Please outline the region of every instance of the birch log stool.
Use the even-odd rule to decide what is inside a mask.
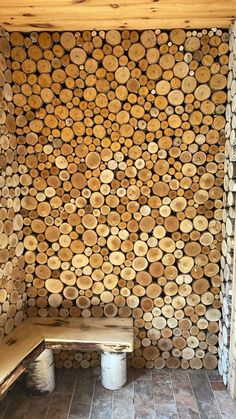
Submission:
[[[133,343],[134,339],[133,328],[133,320],[129,318],[70,318],[66,319],[54,318],[37,318],[27,319],[14,329],[12,333],[4,338],[0,345],[0,396],[4,394],[15,380],[26,370],[26,386],[31,393],[42,395],[53,391],[55,383],[54,376],[53,349],[66,350],[79,350],[86,351],[101,350],[102,383],[105,388],[112,390],[118,389],[125,384],[127,375],[126,362],[126,352],[133,352]]]
[[[26,387],[31,394],[38,395],[44,395],[53,391],[55,384],[55,380],[53,356],[53,351],[50,349],[45,349],[35,360],[28,369],[26,373]],[[107,352],[105,351],[101,353],[101,373],[102,385],[109,390],[115,390],[121,388],[125,383],[127,379],[127,370],[126,353],[120,352]]]
[[[29,392],[34,395],[45,395],[52,392],[55,386],[55,373],[54,366],[53,353],[52,349],[45,349],[32,363],[27,370],[26,375],[26,386]]]
[[[106,388],[110,390],[116,390],[122,387],[125,383],[127,379],[127,370],[126,353],[120,352],[117,353],[113,352],[107,352],[103,351],[101,355],[101,371],[102,385]]]

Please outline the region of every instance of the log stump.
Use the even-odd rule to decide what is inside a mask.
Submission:
[[[106,389],[111,390],[117,390],[121,388],[125,384],[127,380],[127,366],[126,353],[122,353],[106,352],[103,351],[101,354],[101,380],[102,384]]]
[[[50,349],[46,349],[35,359],[27,370],[26,375],[26,387],[28,392],[34,395],[42,396],[52,392],[55,386],[55,375],[54,366],[53,351]]]

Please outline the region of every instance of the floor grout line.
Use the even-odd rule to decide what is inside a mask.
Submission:
[[[47,418],[50,407],[54,396],[54,391],[53,393],[52,391],[51,396],[46,412],[45,415],[45,419]]]
[[[113,415],[114,416],[113,414],[114,402],[114,391],[112,391],[112,399],[111,414],[111,419],[113,419]]]
[[[135,407],[134,403],[135,395],[134,378],[134,370],[132,366],[131,369],[132,373],[131,371],[131,377],[133,388],[133,402],[132,400],[133,406],[133,419],[135,416]]]
[[[73,388],[70,402],[68,410],[67,418],[68,419],[68,417],[69,417],[72,404],[75,392],[76,384],[77,386],[78,377],[79,373],[78,375],[78,370],[77,372],[74,385]]]
[[[157,414],[157,407],[154,396],[154,392],[153,377],[153,371],[151,371],[152,383],[152,392],[154,405],[155,411],[156,416]]]
[[[53,398],[55,393],[54,394],[55,389],[55,387],[53,391],[51,394],[50,400],[45,414],[45,418],[43,419],[46,419],[51,405],[52,401]],[[58,381],[60,380],[62,373],[60,369],[58,373],[58,368],[57,371],[58,377],[57,376]],[[56,374],[56,369],[55,371],[55,376]],[[54,383],[57,384],[57,383],[58,382]]]
[[[51,405],[55,392],[54,394],[55,387],[53,391],[51,394],[50,400],[45,414],[45,419],[46,419]],[[58,380],[59,382],[62,372],[61,374],[61,370],[58,374]]]
[[[205,371],[205,373],[207,377],[208,382],[212,391],[214,398],[216,402],[216,404],[219,410],[221,417],[223,418],[222,412],[221,411],[220,406],[216,397],[214,391],[212,387],[211,382],[207,373]]]
[[[89,415],[89,419],[91,418],[93,404],[95,391],[96,381],[96,377],[94,376],[93,390],[92,395],[90,409]]]

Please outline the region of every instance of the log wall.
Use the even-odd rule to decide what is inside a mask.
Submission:
[[[199,31],[124,31],[23,34],[15,32],[10,34],[13,98],[16,127],[18,171],[21,189],[21,206],[20,213],[23,218],[23,236],[28,309],[27,316],[95,316],[133,316],[135,320],[135,351],[131,362],[134,367],[151,367],[215,368],[217,363],[219,320],[221,316],[220,285],[220,266],[222,239],[222,212],[223,208],[226,90],[228,67],[228,32],[216,29]],[[58,366],[86,367],[98,364],[98,355],[63,352],[56,356]]]
[[[235,265],[235,205],[236,179],[236,147],[235,130],[236,126],[235,121],[236,99],[235,79],[236,75],[236,24],[230,26],[229,32],[230,36],[229,43],[229,68],[227,88],[226,126],[225,163],[224,168],[225,172],[223,202],[224,204],[223,215],[223,235],[221,265],[221,275],[222,283],[220,297],[222,305],[222,317],[220,321],[219,346],[219,370],[224,380],[225,384],[229,383],[232,386],[231,391],[235,398],[235,370],[236,354],[235,337],[236,333],[235,324],[235,294],[236,290],[235,283],[236,276]],[[234,312],[234,317],[230,315]],[[231,374],[231,380],[228,378]]]
[[[11,69],[11,47],[9,41],[9,36],[5,31],[0,29],[0,340],[6,334],[10,333],[14,327],[22,321],[24,304],[26,300],[26,286],[24,281],[25,275],[24,267],[23,244],[23,218],[20,213],[21,201],[20,197],[21,193],[17,143],[17,139],[15,133],[16,126],[15,121],[15,108],[13,100]]]

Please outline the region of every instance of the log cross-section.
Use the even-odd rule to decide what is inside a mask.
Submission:
[[[25,288],[27,299],[26,315],[30,318],[107,317],[134,318],[135,350],[131,361],[132,367],[163,368],[217,368],[219,320],[221,316],[220,285],[221,244],[225,233],[229,234],[234,228],[228,217],[225,230],[223,224],[224,190],[227,186],[224,169],[226,90],[227,85],[229,32],[214,28],[189,31],[183,29],[132,31],[126,30],[29,33],[12,32],[9,37],[12,48],[10,52],[15,110],[20,190],[19,202],[23,236],[25,267]],[[57,351],[55,362],[58,368],[96,367],[99,362],[98,354],[61,353]],[[7,248],[6,234],[1,234],[2,241]],[[4,259],[8,251],[5,247],[1,252]]]

